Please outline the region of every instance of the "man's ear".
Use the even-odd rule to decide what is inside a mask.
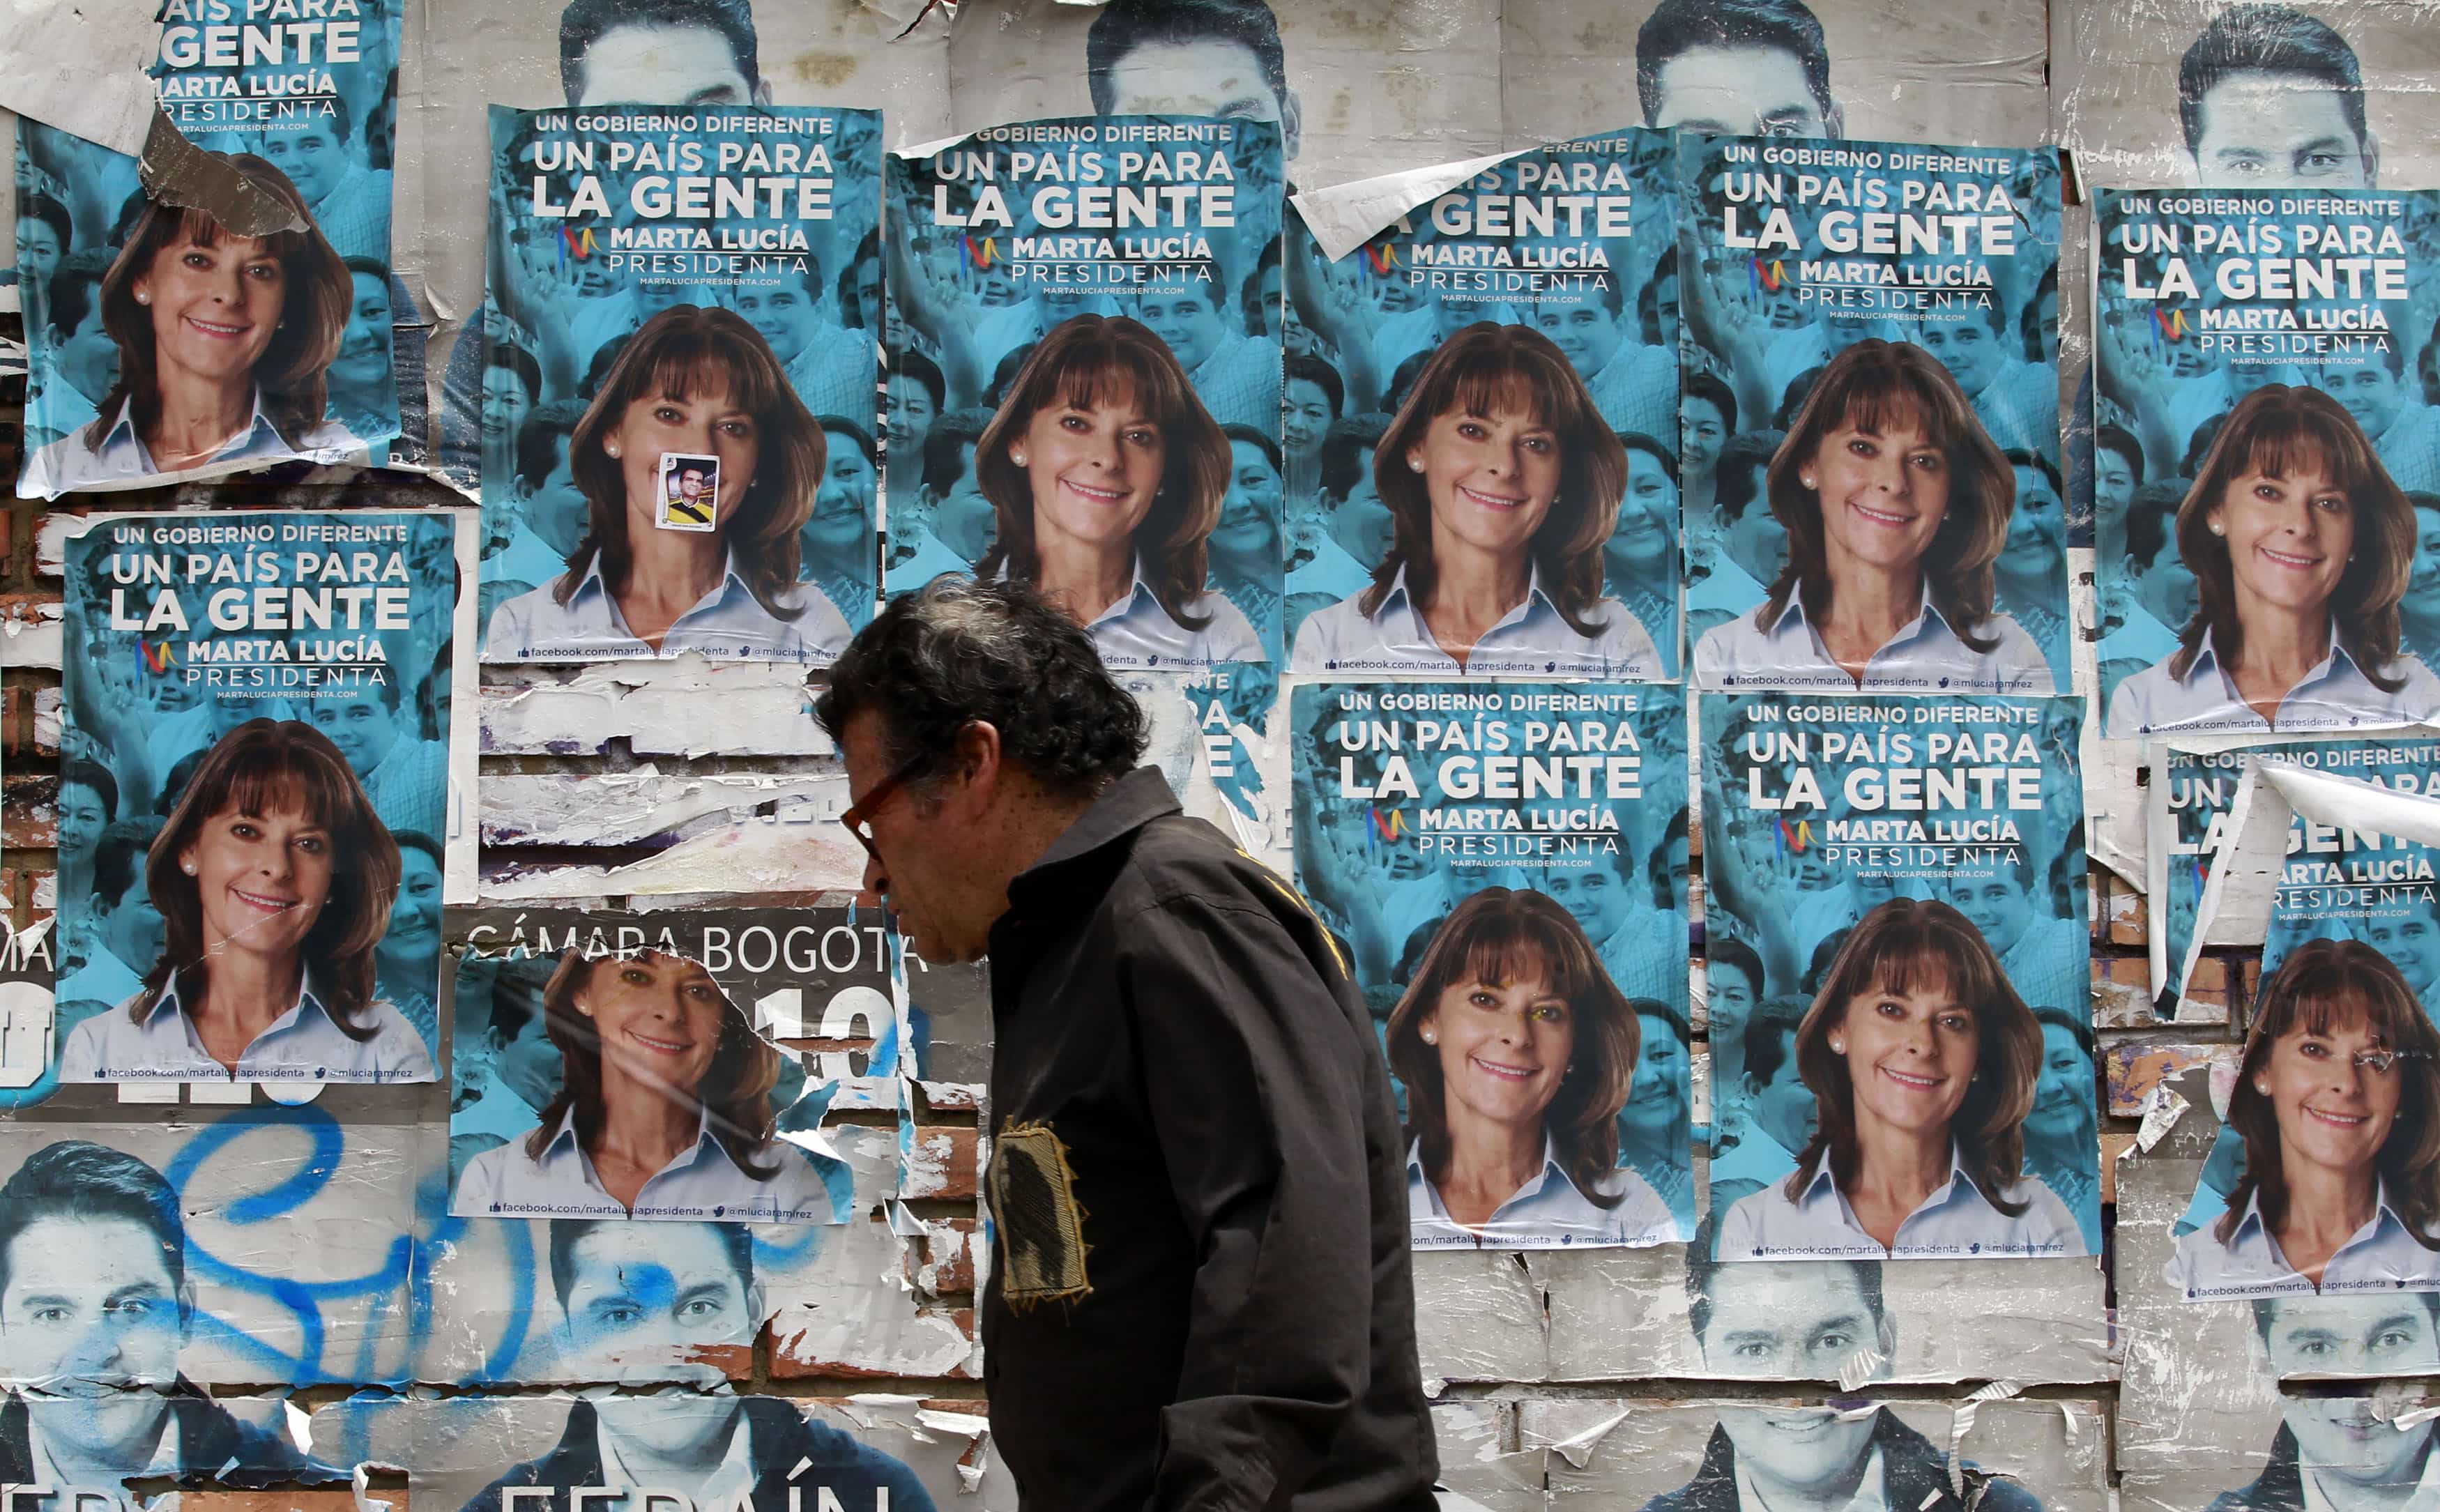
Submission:
[[[1293,163],[1299,155],[1301,132],[1301,100],[1296,91],[1289,89],[1283,92],[1281,99],[1281,126],[1283,140],[1283,156],[1284,162]]]
[[[1875,1379],[1887,1379],[1893,1374],[1898,1340],[1898,1329],[1896,1317],[1888,1310],[1885,1305],[1879,1318],[1878,1328],[1878,1343],[1882,1360],[1881,1368],[1874,1374]]]
[[[753,100],[756,105],[767,107],[773,104],[773,91],[769,81],[766,78],[758,81],[753,91]]]
[[[1845,135],[1843,120],[1843,106],[1834,102],[1825,115],[1825,128],[1828,135],[1833,138],[1843,138]]]
[[[953,765],[961,778],[956,792],[970,802],[975,813],[990,803],[1004,774],[1000,732],[989,721],[974,720],[965,725],[957,738]]]
[[[2380,165],[2380,143],[2377,134],[2368,125],[2362,135],[2362,147],[2361,155],[2367,186],[2377,189]]]

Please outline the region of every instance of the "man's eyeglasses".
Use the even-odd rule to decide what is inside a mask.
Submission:
[[[865,794],[862,800],[842,812],[839,821],[858,841],[876,863],[886,865],[879,856],[870,824],[871,818],[888,803],[920,770],[935,759],[928,753],[911,758],[898,766]]]

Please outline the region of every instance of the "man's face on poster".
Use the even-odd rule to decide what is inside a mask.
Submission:
[[[1224,331],[1207,284],[1153,286],[1139,299],[1139,319],[1171,349],[1178,363],[1191,373],[1211,356],[1220,340]]]
[[[1852,1269],[1846,1266],[1745,1261],[1719,1264],[1712,1272],[1707,1293],[1712,1305],[1710,1321],[1698,1342],[1707,1372],[1716,1375],[1766,1378],[1836,1380],[1851,1359],[1869,1349],[1888,1353],[1888,1344]]]
[[[2344,408],[2369,439],[2378,439],[2389,429],[2408,397],[2407,379],[2391,371],[2381,354],[2368,353],[2365,360],[2354,366],[2324,366],[2319,370],[2320,386]]]
[[[691,503],[700,500],[704,492],[706,480],[702,468],[689,467],[682,470],[679,478],[679,492],[682,498]]]
[[[1865,1413],[1848,1417],[1832,1408],[1774,1407],[1770,1408],[1722,1408],[1718,1424],[1734,1448],[1739,1469],[1767,1488],[1781,1488],[1783,1492],[1825,1494],[1855,1480],[1869,1456],[1877,1413]],[[1740,1271],[1754,1263],[1745,1262],[1722,1268]]]
[[[1757,1124],[1790,1155],[1801,1153],[1813,1137],[1818,1124],[1818,1102],[1809,1087],[1803,1081],[1795,1053],[1793,1033],[1783,1035],[1783,1055],[1769,1081],[1751,1088],[1751,1103]],[[1749,1069],[1747,1076],[1749,1086],[1754,1082]]]
[[[2415,512],[2416,548],[2408,592],[2411,608],[2428,614],[2440,609],[2440,511],[2418,507]]]
[[[1982,875],[1951,878],[1946,889],[1946,899],[1980,931],[1994,953],[2004,956],[2019,942],[2032,918],[2032,901],[2012,870]]]
[[[1196,115],[1280,124],[1285,159],[1294,161],[1300,147],[1301,108],[1294,91],[1275,92],[1254,49],[1241,43],[1215,37],[1191,40],[1141,43],[1112,62],[1105,79],[1112,115]]]
[[[347,151],[337,133],[335,117],[320,117],[300,131],[266,134],[261,140],[260,154],[285,173],[309,205],[317,205],[347,172]]]
[[[784,367],[795,362],[809,343],[819,321],[814,296],[800,283],[791,281],[771,285],[747,285],[739,287],[734,296],[734,311],[768,342],[775,357]]]
[[[652,1224],[610,1222],[594,1227],[574,1243],[572,1273],[564,1300],[570,1359],[584,1378],[636,1384],[673,1379],[672,1370],[708,1348],[750,1347],[757,1325],[755,1297],[747,1278],[740,1275],[728,1246],[710,1224]],[[696,1421],[635,1431],[621,1425],[619,1431],[662,1448],[665,1433],[680,1445],[719,1425]],[[695,1367],[709,1382],[723,1378],[717,1367],[697,1360]]]
[[[151,906],[148,882],[143,866],[135,867],[128,887],[116,905],[97,905],[97,920],[103,945],[123,963],[140,973],[146,971],[159,959],[166,928],[159,911]]]
[[[993,504],[980,489],[974,460],[975,448],[970,442],[960,447],[965,460],[958,480],[946,496],[936,503],[934,514],[934,533],[946,548],[969,564],[978,562],[994,542],[996,534],[996,515]]]
[[[620,102],[678,104],[708,107],[770,103],[768,86],[745,78],[728,39],[709,27],[632,25],[613,27],[598,37],[583,58],[581,97],[569,102],[574,107]]]
[[[1602,295],[1595,293],[1580,303],[1566,307],[1537,306],[1534,317],[1537,327],[1558,347],[1581,378],[1588,382],[1601,372],[1622,344],[1624,333],[1621,317],[1605,303]]]
[[[1980,393],[1996,376],[2005,358],[1999,333],[1988,323],[1984,312],[1969,310],[1962,321],[1926,321],[1917,327],[1915,339],[1926,351],[1942,362],[1968,396]]]
[[[2252,189],[2370,189],[2377,186],[2378,150],[2368,130],[2360,137],[2348,118],[2341,96],[2323,80],[2296,74],[2247,71],[2228,75],[2203,96],[2193,155],[2198,185]]]
[[[2279,1375],[2390,1376],[2427,1374],[2440,1369],[2440,1325],[2436,1325],[2431,1297],[2424,1295],[2315,1295],[2310,1293],[2275,1298],[2260,1305],[2272,1312],[2265,1341],[2271,1365]]]
[[[321,699],[312,705],[313,723],[336,746],[359,779],[368,776],[388,753],[398,737],[397,714],[376,694],[369,694],[348,700]]]
[[[2440,926],[2426,908],[2410,912],[2374,917],[2364,927],[2364,940],[2396,966],[2409,986],[2419,996],[2429,992],[2440,978]],[[2418,513],[2418,519],[2429,517]]]
[[[0,1293],[0,1364],[9,1378],[37,1386],[56,1399],[44,1403],[41,1430],[100,1458],[150,1447],[128,1442],[159,1418],[163,1403],[127,1389],[167,1390],[175,1384],[186,1317],[159,1244],[149,1228],[129,1218],[57,1215],[36,1219],[9,1242],[7,1289]]]
[[[1662,65],[1659,79],[1660,104],[1649,125],[1658,129],[1687,128],[1702,132],[1799,137],[1839,136],[1844,133],[1838,109],[1825,112],[1810,88],[1801,58],[1784,47],[1759,46],[1692,47]]]
[[[589,503],[573,479],[569,438],[564,434],[555,440],[553,466],[538,487],[520,478],[517,485],[522,495],[524,522],[534,533],[564,557],[574,550],[589,523]]]

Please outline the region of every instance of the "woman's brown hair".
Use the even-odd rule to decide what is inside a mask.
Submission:
[[[1168,346],[1144,326],[1129,317],[1082,315],[1055,325],[1026,358],[976,447],[977,485],[996,509],[996,540],[977,567],[977,577],[987,581],[1002,572],[1025,582],[1037,582],[1040,570],[1030,477],[1009,455],[1038,411],[1054,404],[1087,409],[1132,395],[1134,405],[1165,437],[1164,473],[1154,500],[1134,536],[1144,577],[1164,611],[1184,629],[1200,629],[1210,619],[1188,608],[1206,589],[1209,538],[1220,519],[1232,467],[1231,448]]]
[[[2416,537],[2413,507],[2391,477],[2353,418],[2329,395],[2309,387],[2266,385],[2242,399],[2226,417],[2176,515],[2176,539],[2180,557],[2198,580],[2198,604],[2169,668],[2180,679],[2189,671],[2207,633],[2223,667],[2241,663],[2245,645],[2227,542],[2210,530],[2210,517],[2234,479],[2250,472],[2281,478],[2318,471],[2346,495],[2356,516],[2356,549],[2330,598],[2333,636],[2370,683],[2387,693],[2404,686],[2404,678],[2386,670],[2400,653],[2400,603],[2412,575]]]
[[[627,341],[569,439],[571,478],[588,502],[589,528],[552,591],[554,602],[566,604],[598,554],[604,584],[623,589],[634,562],[627,531],[626,485],[622,463],[605,452],[603,435],[619,424],[631,404],[649,399],[689,400],[697,394],[723,390],[756,421],[758,453],[753,477],[721,533],[749,591],[764,610],[780,621],[795,621],[805,609],[796,599],[800,549],[798,533],[810,513],[827,463],[824,435],[762,334],[727,309],[678,303],[653,315]]]
[[[376,948],[386,931],[402,874],[401,852],[345,759],[328,737],[303,721],[256,718],[221,736],[196,768],[169,819],[149,849],[146,865],[147,892],[165,923],[162,954],[146,974],[130,1012],[136,1022],[145,1022],[173,981],[191,1010],[195,991],[206,984],[206,951],[198,880],[185,872],[180,860],[210,819],[225,810],[258,817],[294,807],[325,830],[333,862],[330,893],[300,947],[314,990],[337,1026],[352,1040],[369,1040],[379,1028],[367,1012],[376,997]]]
[[[1874,909],[1850,931],[1797,1032],[1796,1053],[1801,1078],[1815,1093],[1819,1125],[1784,1190],[1791,1201],[1798,1199],[1826,1161],[1841,1190],[1852,1188],[1860,1164],[1852,1081],[1844,1057],[1829,1050],[1829,1036],[1840,1028],[1855,999],[1881,992],[1909,993],[1921,984],[1941,983],[1955,1001],[1972,1011],[1978,1040],[1975,1072],[1950,1126],[1965,1170],[1986,1201],[2004,1215],[2021,1215],[2031,1204],[2005,1195],[2023,1178],[2022,1125],[2034,1104],[2043,1054],[2040,1027],[1979,930],[1955,909],[1945,903],[1897,897]]]
[[[776,1048],[754,1033],[744,1012],[715,982],[722,1007],[720,1040],[699,1085],[691,1090],[706,1114],[711,1134],[733,1162],[752,1179],[767,1180],[780,1169],[778,1161],[758,1159],[771,1144],[777,1121],[769,1097],[778,1080],[780,1059]],[[605,1121],[600,1035],[594,1020],[574,1006],[598,967],[630,959],[626,953],[588,959],[578,945],[565,951],[544,992],[545,1033],[562,1053],[562,1087],[539,1115],[539,1125],[524,1141],[529,1159],[539,1160],[572,1109],[576,1140],[587,1152],[596,1148]],[[656,950],[632,955],[661,955]]]
[[[1755,621],[1766,628],[1776,624],[1792,598],[1800,595],[1808,617],[1818,620],[1831,610],[1833,595],[1819,494],[1801,480],[1828,433],[1841,426],[1878,433],[1912,422],[1947,458],[1950,480],[1947,511],[1920,567],[1931,604],[1960,640],[1978,654],[1993,650],[1999,640],[1981,632],[1994,612],[1994,564],[2004,546],[2015,501],[2015,472],[1985,430],[1965,395],[1944,365],[1919,346],[1866,338],[1842,349],[1822,371],[1766,472],[1769,507],[1788,532],[1788,557]]]
[[[1435,934],[1386,1028],[1387,1058],[1407,1089],[1408,1138],[1419,1144],[1423,1166],[1437,1188],[1447,1177],[1450,1150],[1444,1084],[1437,1051],[1421,1041],[1421,1021],[1435,1013],[1443,991],[1463,982],[1510,983],[1537,977],[1570,1004],[1575,1035],[1574,1055],[1543,1118],[1562,1167],[1581,1196],[1604,1209],[1617,1206],[1624,1193],[1606,1193],[1604,1185],[1618,1170],[1617,1117],[1630,1091],[1641,1047],[1641,1023],[1632,1006],[1613,983],[1577,921],[1556,902],[1537,892],[1489,886],[1457,906]]]
[[[258,189],[283,205],[302,222],[305,229],[281,229],[260,240],[281,266],[287,282],[280,321],[252,372],[266,416],[291,449],[301,449],[307,434],[324,423],[328,407],[327,370],[339,352],[353,302],[352,276],[324,235],[301,195],[282,171],[257,155],[237,153],[224,159]],[[158,369],[150,306],[137,302],[133,286],[165,248],[189,243],[214,248],[228,233],[207,211],[150,201],[100,283],[102,325],[119,351],[118,377],[83,436],[88,449],[101,449],[126,403],[139,437],[160,419]]]
[[[2395,1069],[2403,1079],[2396,1118],[2375,1159],[2376,1173],[2411,1234],[2427,1249],[2440,1249],[2440,1034],[2395,966],[2365,943],[2317,938],[2294,948],[2262,988],[2226,1119],[2243,1141],[2244,1167],[2215,1232],[2223,1246],[2233,1237],[2250,1204],[2258,1206],[2264,1225],[2273,1233],[2284,1226],[2289,1209],[2281,1142],[2273,1101],[2252,1085],[2279,1038],[2293,1031],[2321,1036],[2360,1015],[2385,1048],[2400,1056]]]
[[[1365,616],[1376,613],[1403,570],[1409,596],[1420,604],[1430,602],[1438,581],[1431,545],[1431,509],[1426,479],[1408,464],[1408,454],[1422,445],[1434,420],[1447,414],[1488,416],[1500,411],[1524,414],[1557,434],[1562,476],[1549,513],[1528,548],[1548,594],[1565,622],[1579,635],[1596,636],[1602,627],[1590,618],[1604,597],[1602,549],[1615,530],[1629,474],[1624,447],[1605,420],[1574,368],[1549,338],[1530,328],[1481,320],[1446,338],[1426,366],[1374,451],[1373,479],[1377,494],[1393,516],[1393,541],[1357,603]]]

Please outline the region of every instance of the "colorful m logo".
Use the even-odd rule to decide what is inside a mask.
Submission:
[[[970,234],[962,237],[962,244],[967,263],[977,271],[988,271],[999,259],[996,237],[978,238]]]
[[[176,656],[173,643],[166,640],[158,643],[139,642],[142,657],[147,670],[156,675],[165,674],[176,665]]]
[[[1386,276],[1399,266],[1398,249],[1392,241],[1385,240],[1367,244],[1364,249],[1372,272],[1376,276]]]
[[[1780,292],[1786,282],[1784,261],[1773,259],[1766,265],[1761,259],[1749,259],[1749,285],[1773,294]]]

